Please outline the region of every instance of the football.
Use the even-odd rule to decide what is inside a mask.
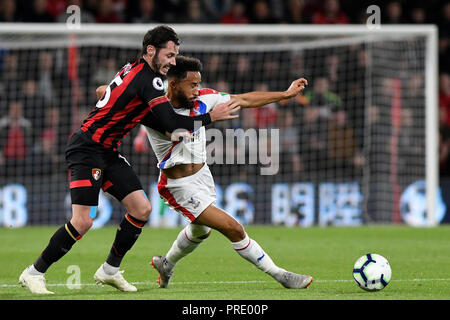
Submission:
[[[391,268],[389,263],[387,259],[380,255],[372,253],[368,253],[357,260],[354,265],[353,270],[353,276],[355,280],[359,287],[367,291],[377,291],[381,290],[386,287],[389,283],[391,278]]]

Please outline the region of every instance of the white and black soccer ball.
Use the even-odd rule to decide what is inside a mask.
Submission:
[[[391,278],[391,268],[389,263],[387,259],[382,256],[377,254],[369,253],[359,258],[355,263],[353,269],[353,276],[355,280],[359,287],[367,291],[377,291],[381,290],[386,287],[389,283]]]

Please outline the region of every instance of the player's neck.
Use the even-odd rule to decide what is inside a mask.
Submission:
[[[146,54],[142,56],[142,57],[153,71],[156,72],[158,71],[155,70],[154,69],[151,62],[151,58],[147,55]]]

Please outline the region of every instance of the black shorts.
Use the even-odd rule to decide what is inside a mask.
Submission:
[[[69,140],[66,150],[66,161],[68,165],[69,172],[70,190],[72,204],[92,206],[98,206],[98,200],[100,189],[110,194],[120,201],[129,194],[137,190],[142,190],[142,186],[137,176],[132,168],[125,158],[119,152],[108,149],[93,141],[83,132],[79,129]]]

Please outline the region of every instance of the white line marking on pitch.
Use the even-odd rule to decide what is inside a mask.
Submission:
[[[251,280],[249,281],[209,281],[175,282],[171,282],[172,285],[197,284],[240,284],[263,283],[269,283],[273,281]],[[403,279],[391,280],[391,282],[416,282],[439,281],[450,281],[450,278],[441,278],[437,279]],[[322,280],[318,279],[313,282],[323,283],[332,282],[352,282],[355,280]],[[152,282],[131,282],[132,284],[137,285],[149,285],[156,284],[156,281]],[[13,287],[20,287],[20,284],[0,284],[0,287],[4,288]],[[67,286],[67,284],[58,283],[54,284],[50,283],[51,284],[47,284],[47,287],[52,287]],[[94,286],[98,284],[92,283],[82,283],[81,286]]]

